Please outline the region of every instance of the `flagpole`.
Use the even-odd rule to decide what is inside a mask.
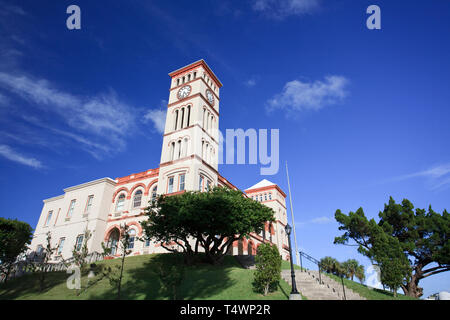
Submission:
[[[286,162],[286,166],[287,180],[288,184],[289,196],[291,212],[293,228],[294,238],[295,247],[296,259],[296,264],[299,265],[300,265],[300,261],[298,248],[297,247],[296,232],[294,215],[292,203],[291,191],[290,186],[289,178],[287,160]]]

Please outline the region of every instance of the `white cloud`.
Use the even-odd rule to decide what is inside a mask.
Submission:
[[[153,124],[158,133],[164,133],[166,117],[167,101],[165,100],[161,100],[160,108],[148,110],[146,114],[144,116],[144,122],[148,122],[149,121],[153,122]]]
[[[293,15],[301,15],[313,12],[319,8],[320,4],[320,0],[255,0],[253,4],[253,9],[256,11],[261,12],[272,18],[281,19],[288,16]]]
[[[38,160],[34,158],[27,157],[18,153],[8,146],[6,145],[0,145],[0,155],[9,160],[25,165],[35,168],[41,168],[43,167],[42,163]]]
[[[134,127],[135,117],[133,113],[135,109],[119,100],[114,91],[110,90],[109,92],[90,97],[77,96],[59,89],[44,79],[36,79],[30,76],[22,75],[21,76],[0,72],[0,86],[30,103],[42,111],[42,115],[56,115],[62,119],[64,123],[70,127],[73,132],[66,132],[65,135],[82,144],[86,150],[97,158],[111,151],[122,151],[126,145],[126,137]],[[36,123],[51,129],[42,119],[33,119],[35,125]]]
[[[431,185],[431,189],[437,189],[446,185],[450,184],[450,163],[446,163],[448,164],[436,165],[425,170],[416,172],[414,173],[401,176],[392,179],[389,181],[399,181],[406,180],[419,177],[423,177],[428,179]]]
[[[248,87],[252,87],[256,85],[256,78],[252,78],[247,80],[243,83]]]
[[[6,105],[8,102],[9,101],[7,97],[0,93],[0,105]]]
[[[324,224],[329,223],[334,221],[334,220],[328,217],[320,217],[313,219],[310,221],[311,223],[320,224]]]
[[[348,94],[346,90],[349,81],[343,76],[332,75],[327,77],[322,81],[307,82],[298,80],[294,80],[286,83],[282,92],[276,95],[267,102],[267,110],[272,111],[276,109],[286,109],[290,111],[319,110],[326,106],[335,104],[343,100]]]

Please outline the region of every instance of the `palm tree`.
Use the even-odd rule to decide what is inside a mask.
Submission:
[[[357,277],[361,284],[362,284],[365,279],[365,273],[364,266],[362,265],[358,265],[358,266],[356,270],[355,275]]]
[[[342,266],[344,270],[345,276],[353,281],[353,279],[359,266],[360,266],[357,260],[353,259],[349,259],[343,263]]]
[[[320,266],[321,270],[330,273],[334,273],[335,270],[338,263],[339,262],[335,259],[329,256],[326,256],[320,260]]]

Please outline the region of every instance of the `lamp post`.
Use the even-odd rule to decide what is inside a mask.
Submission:
[[[290,256],[291,274],[292,290],[290,294],[289,300],[301,300],[301,296],[297,290],[295,278],[295,273],[293,265],[292,253],[291,246],[291,241],[290,236],[292,229],[291,227],[288,223],[285,227],[285,230],[288,237],[289,251]]]

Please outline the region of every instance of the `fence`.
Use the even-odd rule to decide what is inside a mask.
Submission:
[[[315,270],[317,267],[319,278],[319,283],[323,284],[322,277],[322,273],[327,273],[324,268],[321,264],[320,261],[302,251],[299,251],[300,255],[300,263],[301,271],[307,270],[307,269],[311,270]],[[341,280],[343,296],[344,300],[346,300],[345,285],[344,287],[343,275],[336,275],[341,278],[339,279]]]
[[[10,273],[8,280],[22,276],[22,275],[38,271],[51,272],[66,271],[69,267],[75,263],[75,259],[72,257],[66,260],[63,260],[59,262],[54,262],[42,263],[42,257],[37,255],[33,255],[23,260],[19,260],[12,265]],[[97,252],[92,252],[86,256],[85,261],[88,264],[94,263],[98,261],[103,260],[104,256]],[[6,280],[6,275],[1,273],[0,280],[0,284]]]

